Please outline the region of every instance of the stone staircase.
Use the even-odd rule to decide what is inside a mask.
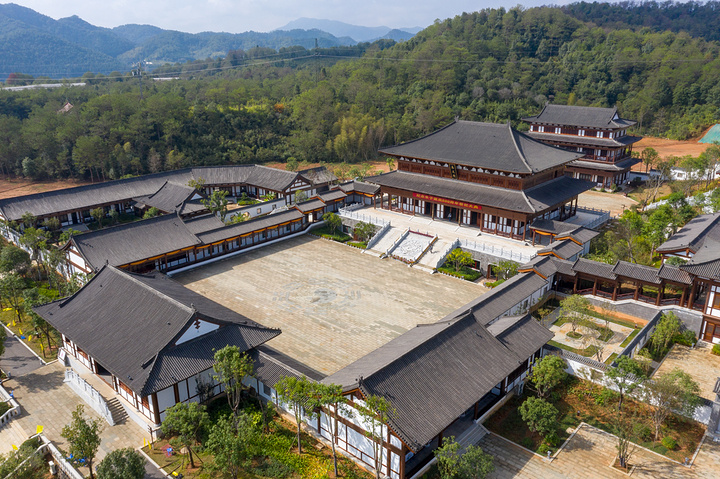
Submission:
[[[391,227],[383,236],[373,247],[371,251],[376,252],[380,254],[384,254],[401,236],[404,232],[404,230],[400,228],[395,227]]]
[[[425,267],[423,269],[429,269],[432,271],[436,267],[442,256],[450,245],[452,241],[448,241],[439,239],[432,244],[432,247],[421,256],[415,266]]]
[[[117,397],[115,397],[107,401],[107,404],[115,424],[120,424],[125,422],[128,417],[128,415],[124,407]]]

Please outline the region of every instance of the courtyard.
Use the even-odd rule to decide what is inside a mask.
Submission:
[[[655,371],[654,376],[661,375],[671,371],[676,368],[680,369],[690,374],[700,387],[700,397],[714,402],[716,395],[713,391],[717,380],[720,376],[720,356],[711,354],[711,346],[699,342],[695,348],[691,348],[676,343],[662,362],[659,368]]]
[[[280,328],[283,333],[267,344],[325,375],[331,374],[373,351],[418,324],[435,322],[488,290],[477,284],[437,274],[431,275],[395,260],[378,258],[342,244],[309,236],[288,240],[231,258],[174,275],[174,279],[191,289],[267,327]]]

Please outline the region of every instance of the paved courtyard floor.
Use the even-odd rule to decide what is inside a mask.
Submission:
[[[101,417],[91,408],[68,386],[63,383],[65,367],[56,361],[24,375],[15,377],[2,383],[6,390],[12,390],[22,409],[21,413],[0,429],[0,453],[9,452],[13,444],[18,445],[36,432],[38,424],[43,426],[43,433],[60,448],[67,448],[67,442],[61,435],[62,428],[71,421],[71,414],[79,404],[85,405],[85,414],[94,420]],[[135,423],[127,418],[124,422],[111,427],[103,419],[102,441],[96,459],[96,464],[108,453],[113,450],[126,447],[136,448],[143,445],[143,438],[149,438],[148,433],[144,431]]]
[[[578,479],[625,478],[629,476],[609,466],[616,456],[615,437],[605,432],[584,424],[552,462],[518,446],[492,433],[486,435],[478,444],[484,451],[494,455],[495,471],[488,477],[495,479]],[[720,477],[720,445],[707,440],[703,445],[693,466],[689,468],[642,448],[638,448],[631,458],[631,464],[636,466],[630,477],[646,479],[707,479]]]
[[[595,329],[581,325],[575,330],[583,336],[581,338],[575,339],[567,336],[567,333],[572,331],[572,324],[568,322],[560,326],[553,325],[548,329],[555,334],[553,340],[571,347],[578,349],[583,349],[593,344],[589,339],[590,337],[597,338],[600,333]],[[603,351],[603,357],[607,358],[614,353],[620,354],[624,348],[620,346],[621,344],[635,329],[610,322],[608,322],[608,326],[615,334],[604,344],[606,345]],[[586,315],[586,319],[601,327],[605,327],[605,321]]]
[[[713,402],[716,396],[713,389],[720,374],[720,356],[713,355],[710,347],[700,342],[697,347],[693,349],[679,344],[674,345],[659,368],[655,371],[654,375],[660,375],[678,368],[691,375],[700,386],[701,392],[700,396]]]
[[[310,236],[303,236],[175,275],[175,279],[189,288],[214,300],[263,325],[282,329],[282,334],[270,341],[269,345],[324,374],[331,374],[369,353],[418,324],[435,322],[486,292],[486,288],[476,284],[438,274],[430,275],[392,259],[381,259],[344,245]]]

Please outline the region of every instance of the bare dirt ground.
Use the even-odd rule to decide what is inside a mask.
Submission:
[[[89,184],[89,182],[70,179],[64,180],[42,181],[35,181],[24,179],[0,179],[0,199],[4,199],[38,193],[51,191]]]
[[[651,147],[657,151],[660,157],[664,159],[673,156],[683,156],[688,155],[697,156],[704,152],[709,145],[697,142],[707,133],[707,129],[699,137],[688,140],[672,140],[663,138],[651,137],[645,137],[641,140],[632,146],[635,153],[638,157],[644,148]],[[632,171],[645,171],[645,165],[640,163],[632,167]]]
[[[594,191],[588,191],[579,195],[578,201],[578,205],[582,207],[588,207],[611,211],[611,216],[619,215],[626,209],[627,209],[638,202],[629,197],[625,197],[622,193],[610,193]]]
[[[372,170],[374,171],[378,170],[384,172],[388,172],[389,170],[387,163],[383,160],[376,160],[374,161],[365,162],[372,166]],[[340,163],[309,163],[308,165],[303,167],[303,169],[307,168],[311,168],[321,166],[325,166],[332,171],[334,167],[338,166]],[[285,163],[276,162],[274,163],[268,163],[263,165],[266,166],[283,170],[287,169]],[[356,165],[350,164],[351,167]],[[356,164],[360,165],[364,162]]]

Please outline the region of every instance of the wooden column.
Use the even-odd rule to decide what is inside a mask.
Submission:
[[[577,289],[579,278],[579,277],[580,276],[576,275],[573,287],[573,294],[575,294],[577,293]]]
[[[597,290],[598,280],[596,277],[594,280],[592,291],[592,295],[595,296],[596,296]]]
[[[636,287],[633,298],[634,300],[638,300],[639,295],[641,287],[641,283],[640,283],[636,281],[635,283]]]
[[[698,282],[694,281],[693,282],[689,298],[688,297],[688,301],[687,308],[692,309],[694,302],[697,287],[697,283]]]
[[[655,304],[657,306],[659,306],[661,302],[665,285],[663,280],[658,287],[658,292]]]
[[[679,304],[680,307],[684,307],[687,295],[687,286],[683,286],[683,288]]]
[[[612,301],[616,301],[617,299],[618,286],[618,282],[616,281],[614,284],[613,292],[611,297]]]
[[[537,231],[533,230],[532,239],[532,243],[533,247],[535,245],[536,237],[536,232]]]

